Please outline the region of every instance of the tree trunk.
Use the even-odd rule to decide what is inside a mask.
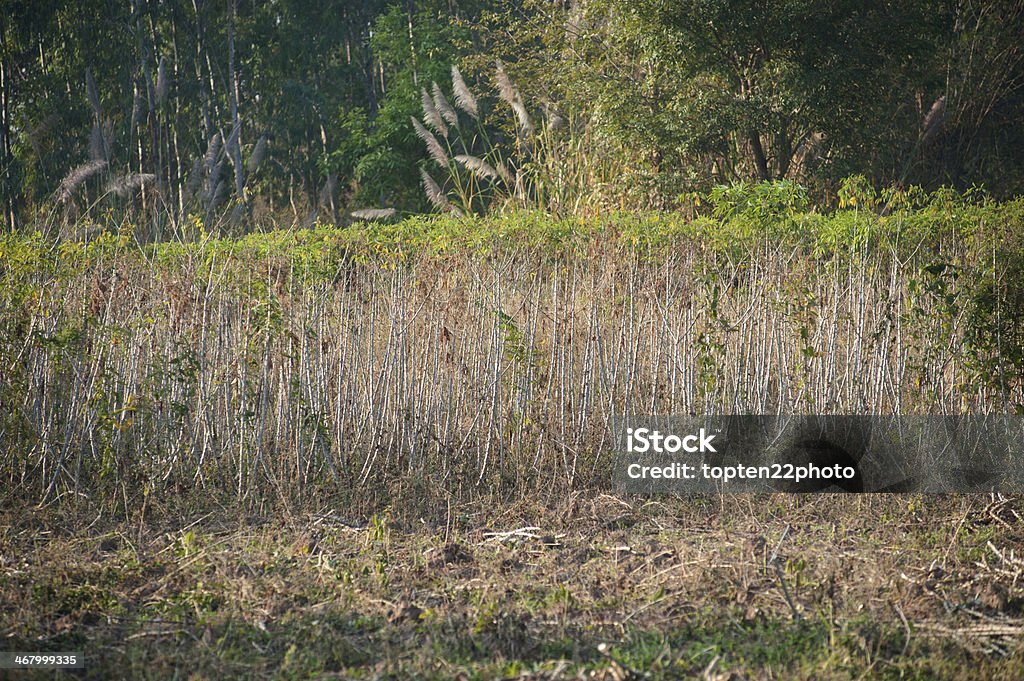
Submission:
[[[235,59],[235,30],[236,0],[229,0],[229,8],[227,20],[228,55],[228,85],[229,103],[233,129],[229,139],[235,140],[231,148],[225,150],[232,156],[235,177],[236,193],[239,200],[245,203],[244,186],[244,180],[241,151],[241,128],[238,107],[238,94]]]
[[[12,174],[13,160],[11,140],[10,105],[10,82],[7,52],[6,25],[0,18],[0,51],[3,55],[0,65],[0,125],[0,166],[3,170],[3,175],[0,181],[4,198],[4,222],[9,230],[15,230],[14,181]]]
[[[415,86],[419,87],[419,77],[417,57],[416,53],[413,21],[415,8],[414,0],[408,0],[406,4],[407,23],[413,80]]]
[[[181,98],[176,96],[174,100],[174,115],[170,130],[173,158],[173,164],[176,180],[174,190],[177,201],[177,213],[179,217],[184,215],[184,203],[183,199],[184,189],[184,179],[185,171],[182,165],[179,142],[179,133],[181,113]],[[172,52],[174,60],[173,66],[174,80],[175,84],[180,84],[179,66],[180,58],[178,47],[177,17],[175,15],[172,21]]]
[[[376,66],[372,48],[370,44],[369,13],[368,2],[364,0],[362,4],[362,14],[360,18],[361,27],[361,31],[366,33],[366,41],[364,71],[368,102],[368,111],[371,118],[375,117],[378,110],[378,99],[376,87]]]
[[[769,171],[767,161],[758,131],[752,129],[748,133],[748,137],[751,147],[757,172],[757,180],[762,181],[770,179]]]
[[[780,134],[776,136],[775,152],[777,169],[777,179],[785,179],[788,174],[793,154],[792,145],[788,129],[784,126]]]

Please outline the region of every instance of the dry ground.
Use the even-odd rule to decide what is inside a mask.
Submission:
[[[593,493],[550,502],[463,504],[423,519],[394,507],[365,519],[335,508],[268,518],[222,511],[181,519],[114,520],[95,513],[7,508],[0,516],[0,650],[84,650],[84,678],[278,678],[759,679],[1019,679],[1024,676],[1024,511],[1017,500],[980,496],[746,496],[643,500]],[[27,672],[5,672],[12,678],[30,678]]]

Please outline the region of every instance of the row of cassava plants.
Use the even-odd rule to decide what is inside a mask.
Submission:
[[[832,215],[755,211],[741,202],[714,206],[724,217],[683,221],[670,216],[617,216],[571,223],[528,213],[493,219],[435,218],[353,228],[255,234],[235,240],[199,236],[194,242],[138,247],[129,232],[55,246],[39,237],[5,235],[0,243],[0,451],[3,486],[43,500],[116,489],[118,498],[176,489],[228,491],[242,499],[299,492],[313,485],[366,493],[406,479],[424,480],[455,492],[496,486],[526,492],[542,479],[569,487],[600,483],[605,477],[612,414],[797,413],[995,413],[1021,410],[1024,373],[1023,203],[973,204],[947,195],[884,215],[856,206]]]

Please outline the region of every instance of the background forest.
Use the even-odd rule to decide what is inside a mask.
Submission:
[[[0,14],[1,105],[0,192],[7,229],[41,228],[117,214],[166,234],[191,216],[244,231],[257,224],[339,223],[348,215],[379,217],[441,209],[480,213],[504,207],[533,207],[564,215],[609,208],[670,209],[692,207],[693,193],[746,180],[794,180],[806,186],[821,205],[831,205],[840,180],[859,174],[876,186],[985,186],[996,198],[1014,195],[1024,184],[1024,5],[1019,0],[885,3],[735,2],[484,0],[337,1],[151,0],[77,2],[4,0]]]

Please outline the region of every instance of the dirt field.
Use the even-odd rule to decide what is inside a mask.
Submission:
[[[0,643],[4,650],[85,652],[84,678],[368,678],[552,679],[575,678],[829,679],[872,678],[1018,679],[1024,677],[1024,523],[1018,501],[982,496],[744,496],[650,501],[595,494],[542,504],[481,503],[449,509],[427,520],[392,509],[361,519],[334,508],[273,518],[217,512],[178,521],[150,519],[145,523],[48,510],[6,511],[0,518]],[[11,678],[32,678],[28,672],[8,672]]]

